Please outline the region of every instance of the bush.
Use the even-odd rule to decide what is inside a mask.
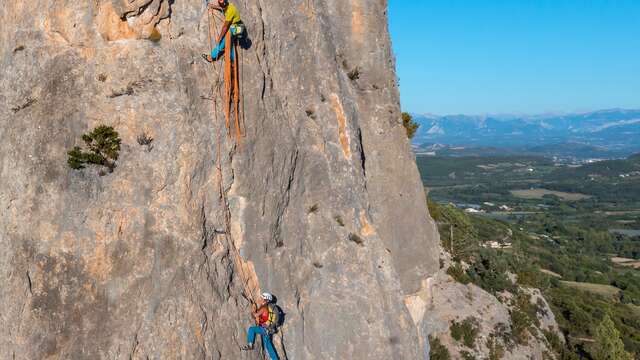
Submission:
[[[512,336],[509,327],[504,323],[500,322],[495,324],[493,331],[489,336],[497,341],[499,339],[506,347],[507,345],[510,352],[513,348]]]
[[[564,345],[561,340],[559,336],[555,332],[548,330],[544,330],[543,328],[543,333],[547,342],[552,350],[557,354],[562,354],[562,353],[564,349]]]
[[[461,265],[456,263],[451,266],[447,269],[447,274],[451,276],[458,282],[466,285],[467,284],[471,282],[471,278],[470,278],[462,267]]]
[[[414,121],[412,117],[409,113],[403,112],[402,115],[402,121],[404,128],[405,126],[407,137],[410,139],[412,139],[417,131],[420,125]]]
[[[476,358],[469,352],[464,350],[460,352],[461,355],[463,360],[476,360]]]
[[[493,294],[504,291],[515,292],[515,286],[508,277],[506,273],[510,270],[506,259],[499,257],[494,251],[484,249],[479,252],[477,259],[467,271],[467,272],[473,283],[484,289],[484,290]]]
[[[550,287],[552,281],[557,279],[553,278],[549,275],[540,272],[539,268],[526,261],[517,261],[512,267],[516,271],[517,279],[517,283],[524,286],[529,287],[537,288],[542,290],[546,289]]]
[[[515,308],[510,312],[510,316],[512,325],[512,332],[513,340],[517,343],[525,346],[528,342],[529,337],[528,330],[532,325],[530,318],[524,312],[517,308]]]
[[[616,327],[614,323],[608,315],[605,315],[601,323],[596,327],[594,339],[596,342],[589,351],[594,360],[606,360],[610,359],[625,360],[633,360],[633,355],[625,350],[624,344],[620,336],[620,332]]]
[[[469,317],[461,322],[452,321],[450,329],[451,335],[455,340],[460,341],[468,348],[475,348],[475,341],[479,333],[479,327],[477,319],[473,317]]]
[[[489,350],[488,360],[499,360],[503,358],[505,354],[505,350],[504,348],[497,340],[494,336],[490,336],[487,342],[487,347]]]
[[[514,306],[510,313],[512,325],[512,331],[513,339],[516,343],[526,345],[528,342],[530,329],[540,326],[540,322],[537,316],[540,311],[541,311],[538,305],[531,303],[531,296],[520,291],[516,296]]]
[[[142,133],[138,135],[137,140],[138,144],[146,147],[147,152],[149,152],[153,149],[153,145],[152,144],[154,140],[153,137],[152,137],[145,132],[142,132]]]
[[[451,360],[451,356],[449,350],[444,346],[442,344],[438,338],[434,336],[429,336],[430,351],[429,355],[431,360]]]
[[[115,167],[115,162],[118,158],[119,154],[121,141],[117,132],[111,127],[101,125],[89,133],[84,134],[82,138],[88,151],[85,151],[77,146],[68,152],[68,164],[71,168],[76,170],[85,168],[85,164],[91,164],[105,166],[112,172]]]

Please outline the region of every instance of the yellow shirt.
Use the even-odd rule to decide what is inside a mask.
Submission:
[[[224,9],[225,20],[231,24],[236,24],[240,22],[241,22],[240,14],[238,10],[234,4],[230,3],[229,3],[225,10]]]

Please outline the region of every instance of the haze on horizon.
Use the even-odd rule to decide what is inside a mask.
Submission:
[[[416,2],[389,0],[389,18],[404,111],[434,114],[533,114],[586,112],[613,108],[640,109],[640,2],[632,0],[609,1],[605,0],[580,1],[570,0],[519,2],[504,2],[499,0]]]

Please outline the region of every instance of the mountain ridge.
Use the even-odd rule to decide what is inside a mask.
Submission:
[[[421,147],[435,143],[453,146],[513,148],[528,149],[534,147],[542,147],[567,144],[580,144],[586,146],[601,148],[601,151],[589,152],[583,156],[617,157],[629,155],[640,150],[640,142],[634,139],[640,138],[640,110],[632,109],[606,109],[592,112],[557,115],[449,115],[442,116],[413,114],[414,120],[421,125],[413,140],[414,145]],[[566,151],[567,146],[561,146],[565,148],[555,152],[545,152],[554,155],[563,155],[582,156],[578,150]]]

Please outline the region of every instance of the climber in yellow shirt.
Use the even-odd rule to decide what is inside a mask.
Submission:
[[[240,14],[237,8],[234,4],[228,2],[228,0],[217,0],[218,5],[209,3],[208,5],[209,11],[217,10],[224,13],[225,21],[222,27],[221,31],[216,40],[217,46],[212,50],[211,54],[203,54],[203,58],[208,62],[212,62],[221,57],[224,52],[226,36],[227,32],[231,32],[232,40],[235,40],[245,35],[245,27],[240,17]],[[232,51],[231,57],[233,61],[234,55]]]

